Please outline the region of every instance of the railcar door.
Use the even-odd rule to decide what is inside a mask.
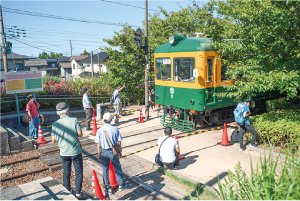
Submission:
[[[215,71],[215,58],[213,57],[208,57],[207,59],[206,70],[207,74],[206,87],[205,92],[206,106],[210,106],[215,104],[216,100],[215,101],[216,97],[214,96],[215,92],[215,86],[214,88],[215,80],[215,75],[214,77]]]

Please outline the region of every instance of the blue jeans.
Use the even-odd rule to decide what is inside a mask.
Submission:
[[[38,136],[38,132],[40,121],[39,117],[34,117],[33,120],[35,122],[29,121],[29,135],[31,139],[33,139],[35,135],[37,138]]]
[[[103,175],[106,188],[109,186],[108,172],[109,168],[110,161],[111,161],[115,171],[117,183],[120,185],[118,186],[123,186],[124,184],[123,176],[120,162],[118,156],[119,155],[114,155],[112,149],[102,149],[101,154],[102,163]]]
[[[79,154],[74,156],[61,156],[62,161],[63,165],[63,184],[66,189],[70,191],[71,189],[70,181],[71,171],[71,162],[73,162],[73,166],[74,164],[76,179],[75,177],[76,194],[80,194],[82,189],[83,175],[83,164],[82,153]]]

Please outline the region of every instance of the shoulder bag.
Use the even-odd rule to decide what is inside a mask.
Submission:
[[[106,138],[108,142],[112,148],[114,156],[115,155],[120,155],[122,153],[122,149],[121,146],[118,145],[120,144],[116,143],[113,147],[111,142],[104,127],[103,125],[103,130],[106,136]]]
[[[155,161],[159,166],[163,166],[163,164],[160,160],[160,149],[163,143],[168,137],[166,138],[162,141],[160,148],[159,146],[159,150],[158,155],[157,153],[155,157]]]

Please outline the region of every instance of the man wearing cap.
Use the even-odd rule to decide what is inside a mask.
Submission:
[[[114,120],[114,124],[120,124],[119,121],[119,114],[122,113],[122,101],[121,103],[119,92],[125,87],[125,83],[124,82],[123,87],[119,86],[116,89],[113,93],[114,98],[114,102],[113,106],[114,104],[115,113]]]
[[[29,119],[30,117],[29,124],[29,135],[31,139],[37,139],[38,137],[38,132],[40,121],[38,111],[38,107],[39,109],[40,104],[34,100],[34,96],[31,94],[29,94],[27,98],[29,101],[26,106],[26,110],[28,113]]]
[[[104,177],[105,189],[105,193],[107,197],[107,193],[111,194],[112,192],[110,185],[109,187],[108,173],[110,161],[111,161],[115,171],[117,183],[119,184],[119,189],[120,191],[129,187],[129,186],[124,184],[123,175],[120,162],[119,160],[119,156],[123,156],[122,155],[122,153],[118,156],[113,154],[113,151],[106,137],[105,132],[105,130],[111,142],[112,146],[114,146],[117,142],[121,148],[121,143],[122,137],[117,127],[111,126],[110,122],[111,123],[113,116],[111,113],[105,113],[103,117],[105,124],[103,128],[99,128],[96,134],[95,141],[97,144],[98,154],[98,158],[101,163],[102,161],[103,179]]]
[[[83,166],[82,151],[80,143],[79,138],[83,136],[82,129],[77,119],[78,118],[69,117],[69,106],[65,102],[61,102],[57,104],[56,109],[57,115],[59,115],[60,119],[53,123],[51,136],[52,138],[52,142],[58,142],[58,146],[60,150],[60,156],[62,160],[63,166],[63,183],[64,187],[72,193],[70,182],[71,170],[71,166],[72,162],[75,169],[75,176],[76,174],[75,183],[76,189],[75,196],[79,199],[86,199],[87,197],[82,193],[83,171]]]
[[[86,129],[87,131],[91,131],[92,130],[90,126],[91,124],[92,116],[92,112],[94,109],[94,108],[91,103],[89,97],[88,97],[90,89],[84,88],[83,91],[83,100],[82,100],[85,113],[86,113]]]
[[[246,99],[244,103],[240,103],[242,107],[243,111],[243,115],[245,118],[245,120],[244,124],[240,124],[239,140],[240,144],[240,150],[238,151],[243,151],[245,150],[245,146],[243,144],[243,137],[246,130],[250,131],[253,135],[251,142],[252,143],[248,146],[251,148],[258,148],[255,144],[256,139],[258,135],[258,133],[250,123],[248,116],[252,115],[251,114],[250,109],[252,100],[250,99]]]

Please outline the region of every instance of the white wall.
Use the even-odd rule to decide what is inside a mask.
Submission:
[[[30,71],[41,71],[42,73],[42,77],[46,76],[46,67],[36,68],[38,67],[30,67]]]
[[[100,64],[100,68],[97,62],[96,64],[94,63],[93,62],[94,71],[95,73],[102,72],[108,72],[107,67],[101,63]],[[92,72],[92,68],[90,63],[85,63],[83,65],[84,67],[84,71],[91,72]]]

